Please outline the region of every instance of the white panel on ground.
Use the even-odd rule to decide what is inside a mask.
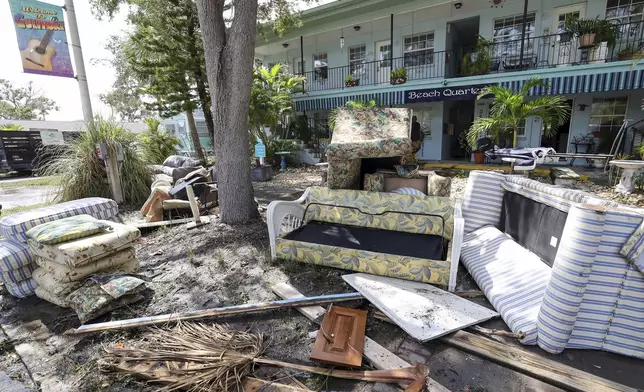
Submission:
[[[498,316],[497,312],[491,310],[443,290],[427,284],[360,273],[343,276],[343,279],[411,336],[421,342],[425,342],[447,334],[482,322]]]

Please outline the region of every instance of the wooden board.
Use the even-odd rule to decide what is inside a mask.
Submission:
[[[304,298],[305,296],[298,291],[292,286],[286,283],[279,283],[271,287],[271,290],[280,297],[284,299]],[[301,313],[305,315],[308,319],[317,323],[321,323],[322,318],[326,311],[323,307],[319,306],[309,306],[305,307],[298,307],[297,310]]]
[[[279,383],[267,381],[255,378],[250,377],[246,377],[243,382],[242,388],[243,392],[298,392],[309,391],[309,390]]]
[[[638,389],[630,387],[596,376],[578,369],[562,364],[527,351],[463,331],[459,331],[452,335],[443,337],[439,340],[443,342],[520,372],[567,390],[583,392],[606,392],[610,391],[637,392]]]
[[[421,342],[425,342],[455,331],[474,325],[498,316],[496,312],[428,284],[378,276],[361,273],[343,275],[343,279],[411,336]]]
[[[311,359],[332,364],[359,367],[362,363],[362,356],[364,344],[367,312],[362,310],[333,306],[325,315],[323,321],[311,353]]]
[[[156,222],[149,222],[135,223],[132,225],[141,230],[150,229],[162,227],[167,226],[171,226],[189,223],[194,222],[194,218],[186,218],[182,219],[167,220]],[[211,216],[201,216],[200,219],[202,223],[211,223]]]

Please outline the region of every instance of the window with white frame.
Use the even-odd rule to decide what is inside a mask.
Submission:
[[[306,70],[306,61],[305,59],[303,63],[301,58],[295,58],[294,61],[294,68],[293,73],[297,75],[303,75]]]
[[[606,19],[620,25],[621,37],[623,39],[628,39],[641,38],[642,30],[640,24],[643,19],[644,11],[644,0],[607,0],[606,11]]]
[[[404,67],[422,66],[427,65],[432,65],[434,61],[434,32],[422,33],[404,37],[404,44],[403,48],[404,52]]]
[[[363,72],[364,68],[364,63],[366,59],[367,52],[366,51],[366,45],[360,45],[349,48],[349,70],[350,74],[354,76]]]
[[[628,97],[621,97],[617,98],[593,98],[590,120],[589,128],[592,133],[601,132],[611,132],[616,134],[622,125],[626,115],[628,101]]]
[[[523,28],[523,15],[515,15],[494,20],[494,29],[493,38],[494,42],[503,42],[517,40],[521,39]],[[535,30],[536,12],[526,14],[526,38],[531,37]]]
[[[314,76],[315,80],[327,80],[328,76],[328,58],[327,53],[319,53],[313,55]]]

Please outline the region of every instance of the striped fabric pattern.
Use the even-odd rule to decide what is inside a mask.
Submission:
[[[381,106],[400,105],[404,104],[405,91],[387,91],[389,92],[377,93],[355,94],[331,97],[327,98],[313,98],[297,100],[295,102],[297,112],[321,110],[331,110],[345,105],[347,101],[367,101],[374,100]]]
[[[0,271],[3,272],[14,270],[33,263],[33,257],[27,245],[18,242],[6,240],[0,240]]]
[[[601,92],[627,90],[644,88],[644,70],[629,70],[630,71],[596,73],[576,75],[570,76],[546,78],[541,79],[549,86],[548,90],[540,86],[531,89],[528,95],[537,96],[567,94]],[[517,92],[522,88],[526,81],[522,80],[504,81],[500,83],[501,87],[507,88]]]
[[[499,224],[504,191],[501,184],[507,176],[499,173],[480,171],[472,171],[468,179],[465,191],[463,205],[463,217],[465,221],[464,233],[469,233],[484,226]]]
[[[550,279],[551,269],[541,261],[539,257],[518,244],[509,236],[494,227],[487,226],[465,235],[461,252],[461,260],[485,295],[513,332],[525,334],[525,338],[520,341],[524,344],[533,345],[537,343],[537,319],[543,296]]]
[[[635,269],[618,251],[642,222],[642,216],[634,213],[609,209],[600,213],[595,209],[583,206],[574,206],[570,210],[553,270],[553,276],[545,294],[538,322],[538,344],[546,351],[557,353],[567,348],[588,349],[598,349],[636,357],[644,358],[644,275]]]
[[[7,283],[17,283],[21,281],[29,279],[32,275],[32,273],[37,266],[35,263],[32,263],[15,269],[4,271],[0,270],[0,281]]]
[[[29,278],[29,279],[22,281],[18,283],[5,283],[5,287],[10,294],[15,297],[20,298],[24,298],[35,294],[35,291],[38,285],[33,278]]]
[[[425,196],[426,194],[414,188],[406,187],[402,187],[404,188],[399,188],[391,191],[392,193],[410,195]]]
[[[113,219],[118,213],[118,204],[114,201],[109,199],[94,197],[96,198],[88,198],[62,203],[47,207],[44,207],[16,214],[0,219],[0,233],[7,238],[22,242],[27,242],[26,231],[41,224],[73,216],[84,214],[90,215],[98,219]]]

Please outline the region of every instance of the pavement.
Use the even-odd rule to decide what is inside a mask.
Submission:
[[[54,186],[25,186],[23,187],[14,185],[15,183],[26,182],[34,178],[30,176],[18,177],[0,177],[0,203],[3,209],[10,209],[23,206],[28,206],[46,203],[53,201],[58,191],[58,187]],[[12,183],[12,187],[2,187],[2,183]]]

